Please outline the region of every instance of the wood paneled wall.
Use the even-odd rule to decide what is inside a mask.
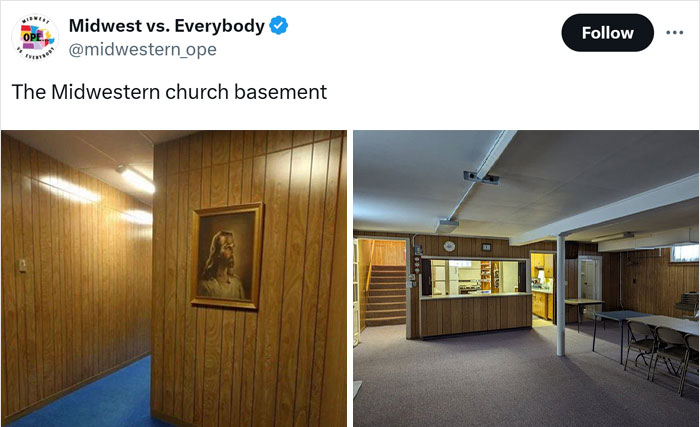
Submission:
[[[474,332],[526,327],[532,326],[532,295],[496,296],[488,296],[457,298],[445,298],[425,299],[421,300],[422,322],[421,332],[423,337]]]
[[[231,426],[274,425],[345,425],[346,415],[346,289],[346,133],[338,131],[218,131],[197,133],[183,139],[155,146],[155,185],[165,191],[157,193],[154,204],[153,353],[151,408],[153,414],[182,424]],[[232,205],[264,201],[265,207],[259,310],[253,311],[191,306],[188,291],[191,221],[192,209]]]
[[[150,348],[151,274],[151,226],[129,223],[122,214],[127,210],[136,209],[150,211],[150,207],[19,142],[2,133],[2,421],[14,418],[88,381],[149,352]],[[101,196],[100,202],[79,201],[48,183],[59,178]],[[19,273],[19,259],[27,260],[27,273]]]
[[[426,235],[416,235],[414,239],[413,234],[354,230],[354,235],[384,237],[391,237],[413,238],[415,245],[422,244],[424,256],[446,256],[496,258],[528,258],[530,251],[556,251],[556,241],[545,241],[522,246],[510,246],[507,240],[501,239],[486,239],[448,236]],[[579,243],[576,248],[578,255],[603,255],[603,298],[606,302],[604,309],[609,310],[619,309],[619,255],[610,253],[601,254],[597,252],[597,244]],[[566,259],[566,279],[570,285],[567,287],[566,298],[577,298],[578,269],[577,259]],[[410,311],[411,323],[411,338],[419,338],[419,318],[418,314],[419,292],[419,287],[411,288],[411,304],[406,308]],[[577,318],[575,307],[567,307],[566,322],[575,322]],[[443,244],[448,240],[455,241],[456,249],[451,253],[444,250]],[[493,251],[485,252],[481,250],[481,243],[491,243]],[[411,246],[411,255],[414,247]]]
[[[375,245],[372,260],[372,265],[406,265],[405,250],[406,246],[405,241],[383,240],[375,240]]]
[[[691,314],[675,309],[675,303],[680,301],[682,293],[694,291],[698,292],[698,263],[670,263],[670,248],[664,248],[659,255],[659,250],[650,250],[626,252],[622,253],[622,301],[625,309],[655,314],[677,317]]]

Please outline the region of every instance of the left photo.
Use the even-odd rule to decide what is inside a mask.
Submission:
[[[347,131],[215,130],[52,131],[2,130],[2,424],[14,426],[44,425],[65,426],[125,426],[346,425],[347,385],[346,281],[347,231]]]

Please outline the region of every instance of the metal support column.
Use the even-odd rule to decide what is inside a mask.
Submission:
[[[566,317],[565,298],[565,282],[566,278],[565,263],[565,238],[564,234],[557,235],[557,284],[556,282],[557,298],[556,302],[557,308],[557,356],[565,356],[565,321]]]

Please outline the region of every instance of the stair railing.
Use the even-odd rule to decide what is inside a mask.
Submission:
[[[366,281],[365,292],[368,292],[369,290],[370,279],[372,270],[373,262],[373,255],[375,247],[375,240],[372,240],[370,251],[370,259],[367,277]]]

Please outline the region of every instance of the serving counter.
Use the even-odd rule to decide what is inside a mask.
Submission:
[[[516,292],[512,293],[453,295],[421,297],[420,304],[420,326],[421,338],[426,337],[473,332],[497,330],[532,326],[532,293],[525,293]]]

